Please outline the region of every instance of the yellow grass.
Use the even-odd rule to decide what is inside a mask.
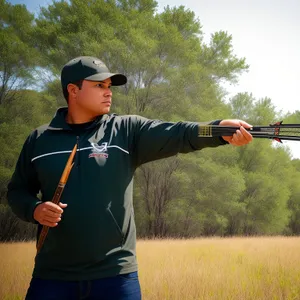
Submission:
[[[12,244],[0,244],[0,300],[15,300],[24,299],[26,291],[28,287],[29,282],[31,278],[31,274],[33,266],[33,260],[35,253],[35,243],[16,243]]]
[[[187,240],[159,240],[139,241],[137,247],[139,267],[139,274],[143,296],[143,300],[176,300],[225,299],[252,300],[261,299],[265,300],[272,299],[300,299],[300,238],[274,237],[267,238],[232,238],[226,239],[218,238]],[[15,299],[23,299],[30,281],[35,251],[33,243],[16,243],[14,244],[0,244],[0,299],[6,300]]]

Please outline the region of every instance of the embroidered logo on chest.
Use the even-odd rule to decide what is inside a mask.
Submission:
[[[107,143],[103,143],[100,145],[99,145],[95,143],[91,143],[92,149],[92,153],[89,154],[89,158],[108,158],[107,147]]]

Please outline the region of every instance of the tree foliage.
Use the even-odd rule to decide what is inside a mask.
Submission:
[[[224,31],[214,32],[208,44],[204,43],[201,23],[194,13],[182,6],[172,8],[167,6],[163,12],[157,13],[157,2],[152,0],[87,0],[54,1],[49,6],[41,8],[39,15],[35,18],[24,6],[11,4],[4,0],[0,0],[0,141],[2,146],[0,150],[0,219],[7,220],[5,230],[0,231],[0,239],[5,240],[12,236],[18,239],[23,235],[32,238],[35,231],[31,228],[23,230],[25,224],[15,221],[6,205],[6,188],[25,138],[36,127],[50,121],[57,107],[65,104],[59,80],[61,67],[74,56],[89,55],[101,58],[112,71],[127,74],[129,84],[113,89],[114,99],[113,112],[120,114],[140,114],[146,117],[171,121],[200,121],[230,118],[243,119],[254,125],[273,123],[283,117],[286,123],[290,121],[299,123],[299,111],[284,115],[276,110],[270,98],[257,99],[250,93],[238,93],[228,103],[224,101],[224,82],[235,83],[241,73],[248,70],[246,59],[237,57],[232,46],[232,36]],[[300,190],[298,186],[300,170],[299,160],[293,160],[287,147],[279,146],[268,140],[255,140],[249,145],[237,148],[229,146],[202,150],[191,154],[181,155],[145,165],[137,170],[134,192],[135,215],[139,236],[148,237],[178,236],[189,237],[208,235],[297,234],[300,230]]]
[[[34,32],[34,18],[33,14],[29,13],[24,5],[12,5],[4,0],[0,0],[0,105],[17,96],[12,92],[22,88],[24,88],[29,85],[34,77],[34,69],[39,63],[38,61],[39,57],[38,52],[35,47],[35,42],[32,37]]]

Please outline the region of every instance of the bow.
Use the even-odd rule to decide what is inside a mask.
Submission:
[[[74,164],[74,162],[73,162],[77,149],[77,145],[76,143],[69,157],[57,187],[51,202],[58,204],[60,200],[63,191],[68,179],[69,175]],[[40,252],[49,230],[49,226],[43,225],[41,232],[38,239],[37,246],[37,254]]]

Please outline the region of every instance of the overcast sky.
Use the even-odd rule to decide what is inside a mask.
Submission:
[[[285,112],[292,112],[300,109],[298,86],[300,82],[300,0],[294,0],[206,0],[158,0],[160,12],[167,4],[171,7],[183,5],[195,13],[200,20],[204,34],[204,41],[209,43],[210,35],[216,31],[223,30],[232,35],[234,53],[239,57],[245,57],[247,62],[250,66],[249,72],[241,75],[237,85],[228,87],[231,95],[241,92],[251,92],[255,98],[269,97],[278,110]],[[14,4],[19,3],[26,4],[28,9],[35,12],[39,10],[40,5],[46,5],[53,2],[50,0],[10,0]],[[300,158],[300,142],[284,142],[291,147],[294,157]]]

